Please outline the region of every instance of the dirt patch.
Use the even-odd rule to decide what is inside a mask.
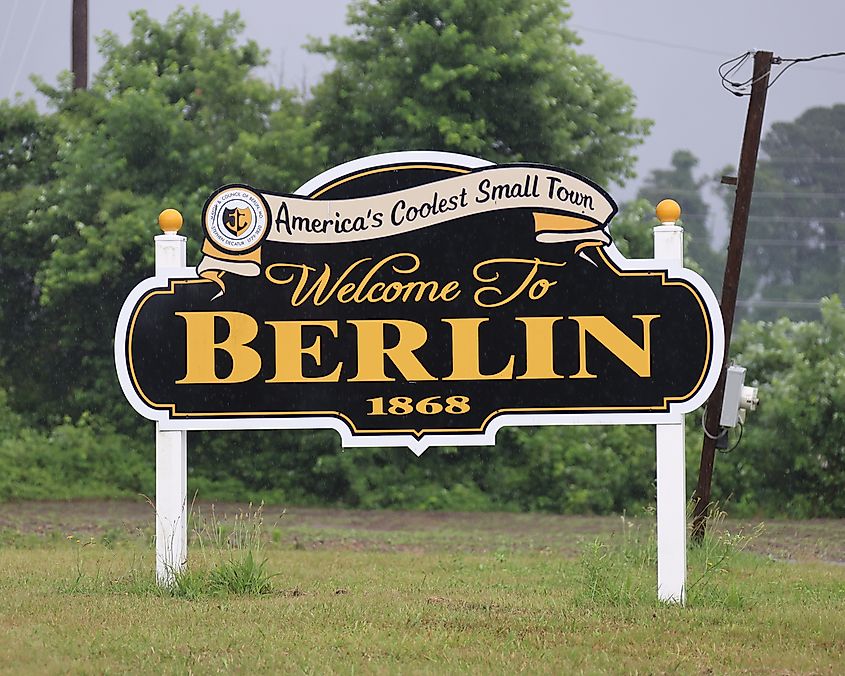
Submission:
[[[797,521],[777,520],[762,520],[763,526],[762,533],[749,543],[749,550],[781,560],[804,561],[821,561],[845,564],[845,519],[813,519]],[[727,523],[727,528],[733,528],[735,533],[741,527],[746,534],[752,532],[758,523],[734,521]]]
[[[268,536],[284,546],[351,550],[426,551],[441,549],[468,551],[519,551],[542,550],[566,554],[576,554],[585,543],[599,538],[608,541],[635,533],[640,538],[651,537],[653,521],[609,516],[568,516],[544,514],[433,512],[386,510],[358,510],[264,506],[263,517]],[[155,514],[152,506],[141,498],[124,501],[78,500],[7,503],[0,510],[0,531],[25,535],[64,538],[71,536],[79,538],[126,537],[151,538],[155,528]],[[762,533],[750,541],[749,550],[781,560],[845,562],[845,519],[818,519],[802,521],[765,520]],[[212,515],[225,522],[250,510],[246,504],[201,503],[193,506],[194,513],[202,518]],[[754,532],[760,521],[728,520],[719,526],[732,534]]]

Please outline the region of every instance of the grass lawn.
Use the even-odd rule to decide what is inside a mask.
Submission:
[[[689,604],[685,609],[656,603],[651,521],[523,515],[458,515],[294,509],[276,522],[277,514],[267,508],[256,557],[272,575],[270,593],[243,596],[201,589],[187,599],[160,593],[152,582],[151,518],[133,520],[123,515],[124,504],[87,503],[88,519],[80,506],[55,504],[9,506],[0,545],[0,673],[114,672],[497,673],[639,672],[726,673],[845,673],[845,566],[835,562],[844,524],[834,521],[803,539],[801,523],[773,525],[786,530],[772,550],[781,556],[786,548],[792,560],[779,560],[756,550],[768,535],[764,533],[751,542],[729,529],[690,553]],[[204,571],[225,560],[243,561],[231,520],[201,518],[191,550],[191,570]]]

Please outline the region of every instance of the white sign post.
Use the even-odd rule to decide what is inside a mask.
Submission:
[[[677,420],[656,425],[657,503],[657,592],[659,600],[683,605],[685,601],[686,579],[686,507],[684,414],[677,414]],[[669,270],[675,265],[683,267],[683,228],[675,224],[681,213],[679,205],[671,200],[664,200],[657,206],[656,213],[661,224],[653,228],[655,259],[668,263]]]
[[[155,499],[156,521],[156,577],[160,586],[172,586],[177,574],[185,569],[187,558],[187,430],[162,430],[156,421],[156,492]],[[168,208],[159,215],[159,224],[164,234],[155,237],[155,265],[157,277],[169,277],[183,274],[186,266],[186,238],[177,234],[182,224],[181,213]]]

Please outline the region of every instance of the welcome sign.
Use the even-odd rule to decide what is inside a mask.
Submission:
[[[649,422],[699,407],[714,385],[722,359],[723,329],[714,294],[698,275],[664,261],[626,261],[613,246],[609,226],[618,208],[604,190],[587,179],[558,168],[528,164],[492,165],[474,158],[443,153],[395,153],[360,160],[323,173],[291,195],[240,185],[224,186],[210,196],[203,211],[204,253],[196,268],[142,282],[127,298],[118,321],[115,344],[117,368],[123,391],[136,410],[165,429],[334,428],[348,446],[406,445],[419,454],[430,445],[491,444],[502,425]]]

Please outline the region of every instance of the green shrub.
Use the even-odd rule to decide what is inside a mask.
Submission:
[[[745,383],[759,385],[760,403],[758,410],[750,414],[741,443],[734,452],[718,456],[714,476],[714,498],[723,501],[729,496],[745,510],[797,517],[845,516],[845,432],[845,310],[837,296],[821,303],[822,320],[817,322],[792,322],[784,318],[773,322],[743,323],[735,343],[736,361],[748,369]]]
[[[5,469],[0,476],[0,500],[23,499],[109,498],[152,493],[154,489],[154,452],[152,438],[146,445],[116,432],[110,425],[97,423],[87,415],[76,422],[66,421],[46,433],[28,428],[19,428],[0,438],[0,465]]]

